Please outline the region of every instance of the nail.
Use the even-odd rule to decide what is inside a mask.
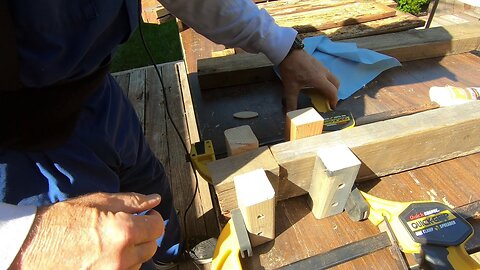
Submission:
[[[161,196],[158,194],[149,194],[151,195],[147,195],[147,201],[150,203],[156,202],[161,200]]]

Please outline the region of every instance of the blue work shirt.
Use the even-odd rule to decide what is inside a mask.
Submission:
[[[139,0],[40,0],[8,0],[9,2],[16,30],[18,50],[21,70],[20,75],[22,83],[28,87],[43,87],[67,80],[77,79],[89,74],[100,66],[103,62],[108,60],[119,45],[127,40],[138,26]]]
[[[164,217],[166,228],[164,236],[158,240],[159,248],[155,257],[161,261],[168,261],[177,256],[180,249],[180,228],[173,204],[169,183],[162,166],[148,146],[144,138],[141,125],[132,106],[114,79],[108,74],[101,85],[87,100],[83,107],[73,133],[63,145],[52,149],[36,152],[29,152],[0,149],[0,201],[12,204],[44,206],[84,194],[95,192],[136,192],[145,194],[158,193],[162,196],[162,203],[155,209]],[[112,54],[121,43],[127,40],[138,26],[139,2],[134,0],[117,1],[99,0],[9,0],[17,37],[21,82],[28,87],[43,87],[84,77],[90,74],[103,64],[110,61]]]

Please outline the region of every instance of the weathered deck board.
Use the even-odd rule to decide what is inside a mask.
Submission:
[[[180,211],[180,221],[184,229],[183,218],[184,212],[194,193],[195,185],[194,173],[186,159],[184,150],[180,140],[167,116],[166,109],[166,104],[159,79],[153,67],[148,67],[113,74],[114,77],[129,95],[135,108],[142,112],[136,111],[145,129],[145,136],[151,148],[165,168],[166,173],[169,178],[173,196],[175,208]],[[166,93],[168,104],[172,118],[189,150],[190,143],[198,141],[198,131],[196,125],[195,115],[193,111],[185,65],[183,61],[159,65],[166,89]],[[207,182],[200,178],[198,184],[198,191],[192,206],[187,215],[187,231],[188,237],[206,237],[217,236],[219,232],[211,200],[210,191]],[[198,269],[190,261],[180,263],[180,269]]]
[[[145,119],[144,115],[145,113],[145,97],[146,85],[145,70],[138,69],[133,71],[130,75],[128,95],[129,99],[133,105],[138,117],[143,125]]]

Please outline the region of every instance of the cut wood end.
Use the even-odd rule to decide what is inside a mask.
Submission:
[[[234,177],[234,183],[237,195],[238,202],[239,206],[251,206],[270,199],[273,199],[275,195],[275,192],[264,170],[265,169],[259,169],[240,175]]]
[[[292,111],[287,113],[287,117],[296,125],[300,125],[324,120],[322,116],[313,108],[312,107],[308,107],[308,108]]]

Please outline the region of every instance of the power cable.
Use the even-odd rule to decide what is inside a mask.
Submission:
[[[140,35],[143,45],[151,63],[155,69],[157,75],[159,79],[161,86],[161,91],[163,95],[165,102],[165,106],[167,114],[169,120],[173,126],[176,133],[181,142],[185,152],[194,174],[195,178],[195,187],[194,192],[190,201],[183,213],[184,228],[185,242],[185,252],[189,251],[188,243],[187,230],[187,224],[186,220],[187,214],[193,204],[198,191],[198,183],[199,181],[192,161],[190,157],[188,149],[178,129],[171,116],[170,109],[169,111],[168,101],[166,93],[166,89],[161,74],[153,57],[149,49],[145,40],[142,26],[143,22],[141,16],[141,10],[139,10],[138,17],[139,27],[139,31]]]

